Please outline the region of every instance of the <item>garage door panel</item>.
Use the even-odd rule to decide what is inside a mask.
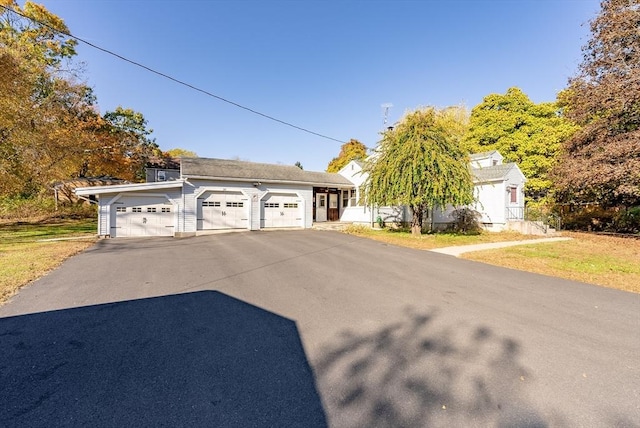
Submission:
[[[302,201],[300,197],[294,194],[269,194],[261,202],[261,228],[267,228],[290,227],[300,227],[302,220],[301,210],[302,208]]]
[[[237,192],[208,192],[198,199],[198,230],[248,228],[248,218],[249,200],[244,194]]]
[[[112,210],[115,214],[112,218],[111,235],[115,237],[174,236],[175,213],[173,207],[167,199],[163,197],[136,196],[127,196],[120,199],[114,203]]]

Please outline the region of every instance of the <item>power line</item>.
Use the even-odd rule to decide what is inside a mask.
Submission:
[[[273,121],[293,128],[313,135],[340,143],[346,142],[293,124],[258,111],[222,97],[161,72],[102,47],[75,36],[71,33],[59,30],[45,23],[25,15],[4,5],[0,5],[4,9],[49,29],[57,33],[70,37],[83,43],[93,48],[108,54],[157,75],[221,101]]]

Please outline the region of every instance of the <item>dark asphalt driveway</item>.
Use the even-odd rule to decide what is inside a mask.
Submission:
[[[106,240],[66,262],[61,268],[26,288],[0,310],[0,426],[324,426],[347,427],[392,426],[619,426],[640,427],[640,295],[490,266],[438,254],[390,246],[334,232],[306,230],[223,234],[184,239]]]

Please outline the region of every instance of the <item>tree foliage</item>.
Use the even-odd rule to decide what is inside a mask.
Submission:
[[[92,89],[81,83],[71,61],[75,53],[75,41],[55,30],[68,33],[68,29],[61,19],[48,11],[42,6],[27,1],[22,9],[14,1],[0,0],[8,9],[0,8],[0,196],[35,196],[48,190],[54,182],[78,177],[108,175],[130,180],[140,178],[142,169],[149,154],[159,151],[151,136],[143,115],[130,109],[119,108],[100,117]],[[16,11],[37,21],[22,17],[11,11]]]
[[[534,103],[520,89],[512,87],[504,94],[492,94],[485,97],[481,103],[474,107],[471,114],[469,131],[464,138],[463,147],[471,153],[497,150],[502,154],[507,162],[517,162],[528,181],[525,189],[526,195],[531,199],[539,199],[545,197],[551,188],[550,172],[557,162],[562,142],[568,138],[576,131],[577,127],[560,114],[560,107],[555,103]]]
[[[338,172],[341,169],[351,161],[354,160],[364,160],[367,156],[367,147],[362,143],[355,139],[351,139],[350,141],[342,145],[339,155],[331,160],[326,171],[332,173]]]
[[[567,202],[596,202],[605,207],[640,205],[640,2],[636,0],[604,0],[601,4],[601,12],[590,22],[591,38],[583,48],[583,58],[576,76],[570,79],[568,88],[560,96],[567,116],[581,126],[581,130],[565,142],[561,161],[555,171],[558,198]]]
[[[168,156],[173,158],[192,157],[198,157],[197,153],[196,152],[185,149],[179,148],[173,148],[163,153]]]
[[[369,175],[364,185],[366,202],[375,206],[408,205],[413,213],[411,228],[413,234],[420,234],[423,228],[423,216],[428,208],[467,205],[473,201],[473,182],[468,165],[469,159],[458,143],[465,123],[460,120],[464,117],[457,108],[439,110],[429,107],[407,113],[396,128],[384,132],[375,154],[368,159],[363,170]]]

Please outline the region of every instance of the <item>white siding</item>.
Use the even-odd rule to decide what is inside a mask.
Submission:
[[[106,204],[112,199],[113,195],[104,195],[99,198],[98,217],[98,235],[104,237],[109,235],[108,221],[110,214],[109,205]]]
[[[231,191],[235,192],[240,191],[250,199],[249,226],[250,230],[260,230],[260,202],[264,196],[269,193],[290,194],[296,194],[302,199],[304,218],[303,222],[305,228],[310,228],[312,225],[312,195],[313,191],[312,186],[296,185],[270,184],[261,184],[256,187],[250,183],[217,181],[213,180],[190,179],[184,186],[185,198],[184,232],[191,233],[195,233],[197,228],[197,197],[207,191]]]
[[[476,196],[479,202],[474,204],[473,208],[482,214],[481,221],[482,223],[505,224],[505,202],[507,197],[506,188],[504,182],[500,181],[500,182],[476,184],[475,188]]]
[[[373,207],[373,213],[369,207],[359,205],[346,207],[341,211],[340,221],[358,223],[364,223],[368,224],[375,223],[379,215],[385,223],[400,223],[409,221],[408,210],[404,207],[400,206],[396,207]],[[351,161],[337,173],[353,182],[357,192],[356,201],[360,201],[360,187],[366,180],[368,175],[362,173],[362,168],[357,161]]]

